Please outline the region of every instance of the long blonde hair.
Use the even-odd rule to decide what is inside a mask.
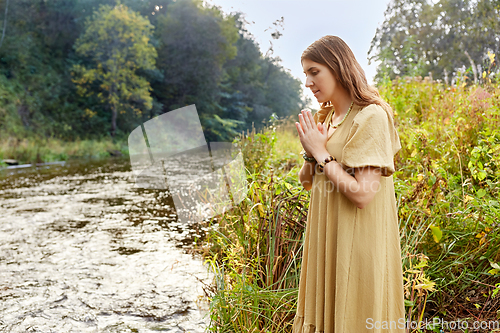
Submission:
[[[340,38],[336,36],[328,35],[319,39],[313,43],[302,53],[301,60],[307,59],[323,65],[328,66],[339,84],[350,93],[351,97],[355,104],[362,106],[366,106],[372,104],[377,104],[392,114],[392,110],[388,103],[382,99],[377,89],[367,83],[365,74],[348,45]],[[321,107],[323,108],[331,106],[330,101],[322,103]]]

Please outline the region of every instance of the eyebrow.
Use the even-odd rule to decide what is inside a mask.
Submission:
[[[310,69],[306,69],[308,70],[302,73],[306,74],[304,73],[309,72],[314,69],[318,69],[317,68],[313,66],[313,67],[308,68]]]

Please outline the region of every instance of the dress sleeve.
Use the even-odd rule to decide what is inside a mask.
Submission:
[[[382,176],[389,177],[395,172],[394,161],[394,156],[401,148],[399,136],[395,127],[393,118],[391,114],[378,105],[372,104],[361,110],[355,117],[342,153],[342,159],[341,164],[345,165],[351,168],[356,168],[372,166],[381,168]]]

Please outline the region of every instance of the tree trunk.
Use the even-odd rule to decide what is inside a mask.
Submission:
[[[478,79],[477,70],[475,64],[473,60],[470,56],[467,51],[464,51],[465,54],[469,60],[473,71],[474,79],[474,83],[477,84]]]
[[[114,101],[111,105],[112,116],[111,123],[111,137],[115,137],[116,132],[117,108],[117,103],[115,102]],[[110,94],[110,97],[114,96],[115,93],[117,89],[116,88],[115,84],[112,84],[109,94]]]
[[[270,62],[269,61],[268,67],[267,74],[266,72],[265,80],[264,84],[267,86],[268,79],[271,73],[273,68],[272,69],[273,64]]]
[[[0,49],[3,43],[4,38],[6,29],[7,19],[8,10],[9,0],[7,0],[6,3],[5,13],[4,18],[4,24],[3,28],[2,35],[0,42]]]
[[[117,109],[116,104],[113,104],[112,107],[112,118],[111,131],[111,135],[114,139],[114,137],[116,133],[116,127],[117,113]]]

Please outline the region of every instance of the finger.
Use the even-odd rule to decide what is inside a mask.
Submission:
[[[297,121],[295,124],[300,138],[301,137],[302,137],[304,133],[303,132],[302,127]]]
[[[308,111],[307,114],[310,124],[311,128],[317,128],[317,126],[315,126],[315,123],[314,118],[311,111]]]
[[[302,131],[302,128],[300,124],[301,123],[295,122],[295,124],[298,134],[300,135]]]
[[[307,128],[308,129],[313,129],[310,119],[309,114],[310,112],[307,110],[302,110],[302,112],[304,120],[305,125]]]
[[[318,123],[317,126],[317,127],[321,134],[325,134],[322,132],[324,131],[324,127],[323,127],[322,123]]]
[[[325,136],[326,135],[328,134],[328,129],[323,123],[319,123],[321,124],[322,132]]]
[[[307,130],[307,126],[305,122],[305,117],[301,114],[299,114],[299,121],[303,132],[306,132]]]
[[[322,130],[322,134],[323,136],[328,137],[328,129],[322,122],[321,124]]]

